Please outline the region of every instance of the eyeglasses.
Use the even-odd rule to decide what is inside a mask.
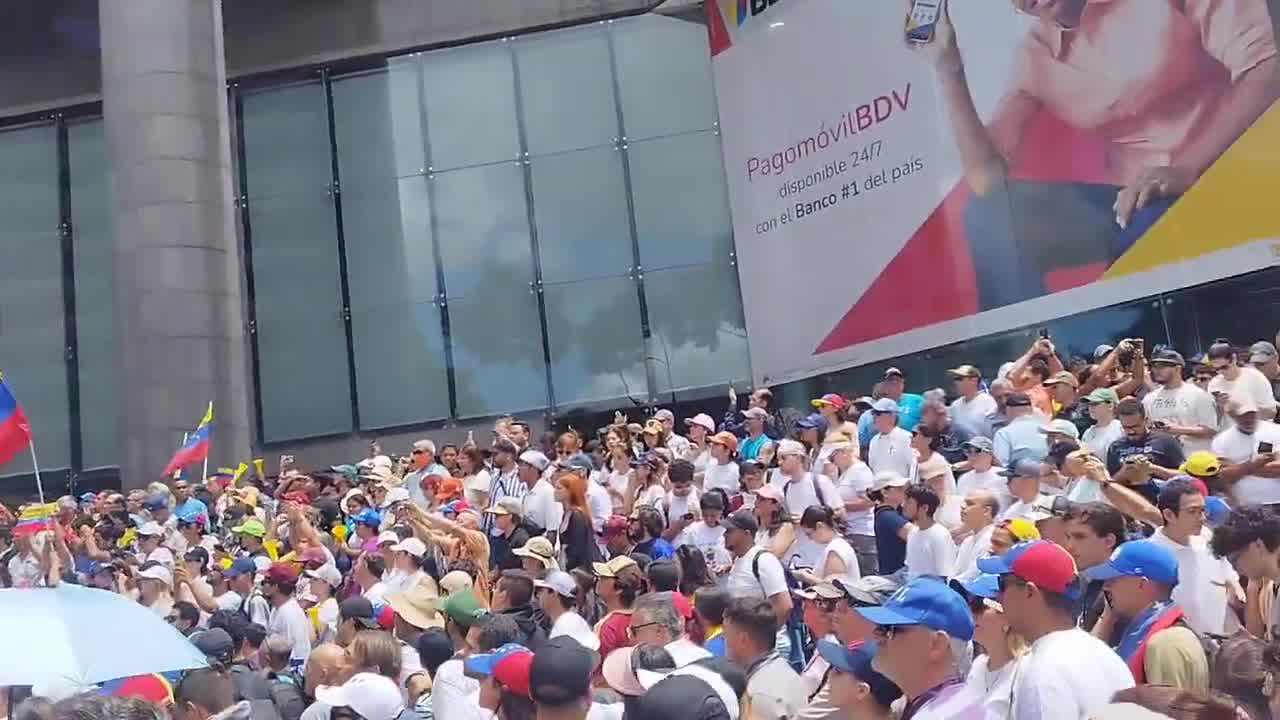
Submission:
[[[644,623],[637,625],[628,625],[626,632],[629,639],[634,639],[637,633],[644,628],[656,625],[659,623],[653,622],[648,623]]]
[[[911,625],[895,625],[891,626],[876,626],[873,632],[876,638],[882,641],[886,641],[890,640],[896,636],[901,635],[906,631],[916,626]]]
[[[998,576],[998,587],[1000,594],[1006,592],[1010,587],[1015,585],[1020,586],[1026,586],[1030,584],[1014,575],[1010,574],[1002,574]]]
[[[418,455],[423,454],[426,452],[424,450],[420,449],[415,449],[411,450],[411,455]]]

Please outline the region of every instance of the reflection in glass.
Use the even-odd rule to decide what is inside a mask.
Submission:
[[[629,141],[713,128],[718,120],[706,29],[703,25],[656,14],[647,14],[612,23],[619,90],[626,135]]]
[[[552,380],[557,406],[633,397],[643,403],[648,397],[639,304],[635,283],[630,277],[622,276],[548,286],[545,293],[548,337],[550,344]]]
[[[431,148],[431,166],[435,171],[516,159],[520,154],[515,95],[515,85],[511,51],[506,43],[493,42],[478,45],[429,53],[422,57],[429,141]]]
[[[719,135],[712,131],[629,144],[628,152],[641,261],[646,271],[697,264],[728,262],[732,244],[732,231]]]
[[[546,33],[520,40],[514,46],[519,72],[520,92],[529,154],[534,156],[614,143],[619,136],[609,56],[608,37],[602,24]]]
[[[726,263],[644,273],[645,293],[651,327],[650,362],[656,365],[654,373],[658,394],[711,386],[726,387],[728,382],[750,378],[745,329],[736,270]]]
[[[624,274],[633,269],[633,252],[620,153],[611,146],[533,159],[531,163],[534,207],[544,283],[553,283]]]

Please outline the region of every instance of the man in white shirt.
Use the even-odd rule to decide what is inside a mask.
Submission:
[[[1097,388],[1082,400],[1088,404],[1089,413],[1095,422],[1081,435],[1081,441],[1095,456],[1106,459],[1111,444],[1123,436],[1124,432],[1121,423],[1116,417],[1115,409],[1120,399],[1112,388]]]
[[[675,433],[675,417],[672,411],[667,409],[660,409],[654,414],[653,418],[661,423],[667,434],[667,441],[666,446],[672,453],[672,458],[684,459],[689,452],[691,442],[686,438]]]
[[[911,433],[898,426],[898,404],[890,398],[881,398],[872,406],[873,426],[876,432],[869,443],[867,461],[873,471],[877,474],[884,472],[894,472],[905,477],[911,477],[914,458],[914,453],[910,445]]]
[[[994,464],[993,445],[991,440],[985,437],[977,436],[966,442],[964,446],[966,458],[971,470],[957,480],[957,494],[961,497],[965,497],[976,490],[984,490],[993,493],[1000,503],[1001,508],[1006,508],[1014,501],[1008,486],[1007,479]]]
[[[599,649],[599,640],[588,623],[576,612],[578,587],[573,577],[564,571],[553,570],[548,572],[544,578],[534,580],[536,602],[552,623],[548,639],[566,635],[576,640],[584,646],[594,651]]]
[[[1204,536],[1205,498],[1193,482],[1185,480],[1171,480],[1160,491],[1156,502],[1165,523],[1150,538],[1152,542],[1167,549],[1178,563],[1178,581],[1172,592],[1172,600],[1183,610],[1188,625],[1198,634],[1231,635],[1239,626],[1228,604],[1229,599],[1238,589],[1238,575],[1226,560],[1213,555]]]
[[[877,567],[877,555],[874,526],[874,502],[866,496],[873,487],[876,478],[868,465],[857,458],[857,445],[850,440],[832,443],[830,460],[836,467],[838,474],[835,485],[843,503],[845,518],[844,536],[856,553],[860,568],[860,574],[874,574]]]
[[[1150,362],[1152,378],[1161,387],[1147,394],[1142,401],[1152,427],[1177,437],[1180,441],[1186,454],[1196,451],[1209,449],[1210,443],[1217,430],[1218,420],[1216,405],[1211,395],[1194,385],[1183,380],[1184,359],[1179,353],[1170,349],[1162,349],[1153,353]]]
[[[535,450],[529,450],[521,454],[517,466],[518,477],[528,488],[522,499],[522,519],[543,533],[559,531],[563,510],[561,504],[555,500],[555,489],[545,476],[550,462],[544,454]]]
[[[303,666],[311,651],[312,625],[294,597],[299,574],[291,563],[275,563],[263,574],[262,590],[271,606],[267,628],[270,634],[287,637],[293,649],[290,655],[290,666],[296,670]]]
[[[1016,462],[1012,468],[1006,469],[1001,473],[1008,478],[1009,487],[1014,497],[1014,502],[1001,513],[999,520],[1019,518],[1026,519],[1034,523],[1045,518],[1041,509],[1052,502],[1052,498],[1040,491],[1040,475],[1043,463],[1025,458]]]
[[[924,575],[948,577],[953,574],[956,555],[956,547],[949,531],[933,519],[940,504],[939,496],[931,489],[922,485],[908,487],[902,509],[904,514],[917,528],[907,539],[905,567],[908,581]]]
[[[675,593],[667,592],[642,594],[634,603],[631,619],[631,636],[636,644],[647,644],[665,647],[678,668],[711,656],[710,652],[689,640],[685,633],[685,618],[678,612]]]
[[[1234,348],[1229,343],[1219,342],[1213,344],[1208,351],[1208,362],[1218,374],[1209,383],[1208,392],[1213,395],[1224,393],[1232,401],[1256,407],[1260,418],[1269,421],[1275,418],[1277,406],[1270,382],[1260,371],[1250,366],[1240,367]]]
[[[414,441],[410,456],[410,471],[404,476],[404,488],[408,491],[411,501],[416,505],[424,509],[430,506],[430,502],[422,483],[432,477],[438,481],[450,476],[448,470],[436,461],[436,447],[433,441],[426,439]]]
[[[999,591],[995,599],[1002,604],[1007,624],[1031,643],[1031,653],[1024,658],[1014,685],[1011,720],[1079,720],[1090,717],[1109,703],[1116,692],[1134,686],[1133,675],[1120,657],[1103,642],[1075,626],[1075,607],[1079,600],[1082,586],[1074,561],[1066,550],[1051,541],[1038,540],[1017,545],[1002,556],[992,556],[978,561],[979,571],[999,576]]]
[[[807,453],[805,447],[799,442],[792,440],[781,440],[777,451],[783,483],[784,504],[788,513],[794,517],[799,517],[809,506],[818,505],[838,510],[844,509],[841,497],[828,477],[806,471],[805,464]]]
[[[977,367],[970,365],[963,365],[947,371],[953,381],[958,398],[950,404],[951,418],[971,432],[984,432],[988,425],[988,418],[998,411],[997,403],[991,395],[982,389],[981,372]]]
[[[991,549],[991,537],[995,527],[995,519],[999,513],[1000,502],[992,492],[982,489],[976,489],[965,495],[962,516],[963,524],[959,531],[963,537],[956,554],[953,576],[962,582],[968,582],[978,577],[977,563],[979,559],[988,555]]]
[[[785,624],[793,606],[783,567],[779,559],[764,548],[755,544],[755,537],[760,528],[754,514],[748,510],[740,510],[726,518],[725,547],[735,559],[725,580],[725,588],[733,598],[749,597],[762,598],[769,601],[780,624]]]
[[[1276,462],[1276,449],[1280,447],[1280,425],[1261,419],[1256,406],[1244,401],[1232,401],[1227,411],[1233,425],[1214,438],[1211,451],[1225,462],[1220,474],[1221,480],[1231,485],[1231,493],[1240,504],[1274,505],[1280,502],[1280,463]]]

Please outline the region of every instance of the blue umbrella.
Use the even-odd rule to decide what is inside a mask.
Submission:
[[[5,640],[5,652],[0,653],[0,686],[37,686],[45,688],[83,689],[103,681],[129,676],[206,667],[206,658],[184,636],[153,611],[113,592],[66,584],[53,588],[0,590],[0,636]]]

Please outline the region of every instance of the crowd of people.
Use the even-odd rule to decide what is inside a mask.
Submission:
[[[168,621],[208,658],[208,667],[159,677],[167,693],[118,692],[145,682],[70,689],[8,688],[11,718],[107,718],[450,720],[754,720],[1129,719],[1264,720],[1280,709],[1280,602],[1280,425],[1274,423],[1280,391],[1280,353],[1266,340],[1242,347],[1220,340],[1189,362],[1174,349],[1127,338],[1086,358],[1064,358],[1045,336],[990,374],[970,364],[951,369],[952,388],[909,392],[910,377],[892,367],[866,396],[823,395],[791,421],[762,387],[741,404],[732,392],[723,418],[659,410],[638,424],[621,413],[592,436],[572,430],[536,438],[524,421],[501,419],[486,444],[443,445],[422,439],[397,458],[375,444],[358,463],[305,471],[283,457],[278,473],[165,480],[142,489],[61,498],[53,528],[33,535],[14,532],[12,511],[0,518],[0,586],[33,589],[69,582],[125,595]]]

